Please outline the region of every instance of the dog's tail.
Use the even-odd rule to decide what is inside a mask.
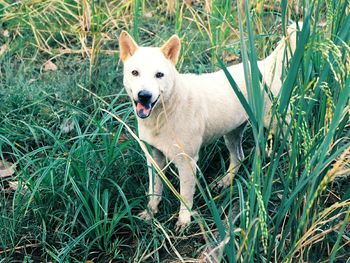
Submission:
[[[297,36],[297,31],[302,29],[303,25],[304,24],[300,21],[301,22],[296,22],[287,27],[287,36],[284,40],[284,46],[286,45],[286,41],[289,41],[290,48],[291,54],[294,54],[296,48]]]
[[[302,23],[298,21],[298,27],[296,23],[294,23],[287,28],[287,36],[283,37],[278,44],[274,51],[267,57],[263,60],[261,69],[264,77],[264,81],[269,85],[274,95],[276,95],[279,93],[282,83],[282,76],[283,68],[287,65],[287,61],[291,58],[294,53],[296,48],[297,36],[297,30],[302,28]]]
[[[276,66],[281,67],[282,67],[282,63],[285,59],[284,55],[286,54],[285,51],[286,49],[288,58],[289,60],[294,53],[296,48],[297,37],[297,33],[298,27],[300,31],[302,27],[302,22],[296,22],[287,27],[287,36],[283,37],[278,44],[276,48],[266,59],[270,59],[275,60],[276,64]],[[288,47],[287,45],[288,42]]]

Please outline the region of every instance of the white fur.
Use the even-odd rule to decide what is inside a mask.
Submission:
[[[247,116],[222,70],[212,73],[199,75],[178,73],[174,65],[177,59],[180,44],[175,36],[161,48],[147,47],[138,47],[127,33],[123,32],[120,38],[120,47],[124,63],[124,85],[131,99],[135,101],[140,90],[149,90],[152,94],[152,102],[159,98],[148,118],[144,119],[138,118],[139,137],[152,146],[153,156],[158,165],[163,168],[168,160],[173,161],[178,169],[180,180],[180,193],[184,200],[181,204],[177,226],[182,227],[190,223],[195,185],[196,164],[201,146],[223,136],[230,153],[230,164],[229,173],[220,181],[220,186],[225,186],[229,184],[233,173],[237,171],[240,159],[244,156],[241,149],[241,125],[247,121]],[[263,60],[257,63],[265,82],[276,97],[279,93],[281,86],[281,75],[283,56],[286,45],[285,37],[280,42],[273,53]],[[142,213],[143,217],[148,218],[150,213],[157,213],[163,187],[160,179],[156,174],[153,181],[152,170],[149,168],[150,183],[149,192],[150,200],[148,206],[149,210]],[[244,73],[242,64],[230,66],[228,69],[243,94],[247,96]],[[289,28],[291,50],[294,51],[296,39],[295,26]],[[265,122],[267,126],[270,120],[269,111],[271,103],[266,97]],[[164,77],[160,79],[154,77],[157,71],[164,73]],[[139,76],[134,76],[130,73],[134,70],[139,71]]]

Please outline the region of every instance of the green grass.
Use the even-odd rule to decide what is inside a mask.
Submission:
[[[346,262],[350,256],[350,198],[349,181],[350,131],[349,126],[350,62],[350,20],[348,3],[341,1],[321,1],[300,4],[298,15],[295,8],[280,12],[289,3],[256,2],[238,14],[236,5],[231,6],[229,1],[213,1],[211,14],[206,12],[203,5],[196,0],[190,7],[177,0],[174,14],[168,13],[165,1],[80,1],[0,1],[0,97],[0,160],[16,163],[16,174],[0,180],[0,262],[43,262],[48,261],[71,262],[175,262],[192,262],[209,254],[219,262]],[[144,45],[160,45],[175,32],[182,38],[182,53],[178,66],[180,72],[211,72],[231,63],[242,61],[248,65],[245,72],[250,95],[247,102],[242,101],[252,121],[245,130],[244,143],[245,159],[231,186],[219,193],[212,189],[215,180],[224,174],[228,166],[228,154],[221,139],[205,147],[200,155],[195,207],[196,214],[190,228],[184,233],[174,232],[179,201],[172,192],[179,187],[175,169],[171,169],[164,175],[171,186],[166,188],[159,212],[152,222],[144,222],[135,215],[146,207],[148,178],[145,155],[130,130],[136,133],[136,120],[122,83],[122,66],[118,59],[117,35],[125,28]],[[270,130],[264,130],[261,119],[263,90],[259,83],[256,61],[270,53],[285,29],[278,26],[300,17],[305,21],[295,55],[289,62],[280,99],[276,97],[273,109],[278,128],[271,141]],[[45,71],[43,65],[49,59],[57,65],[57,71]],[[61,129],[68,120],[75,128],[67,133]],[[9,186],[10,181],[18,181],[18,188],[12,191]],[[288,110],[292,121],[288,127],[284,122]]]

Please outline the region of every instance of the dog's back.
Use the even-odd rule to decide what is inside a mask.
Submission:
[[[247,119],[246,113],[222,70],[216,72],[199,75],[189,74],[180,74],[181,81],[182,95],[190,98],[191,105],[184,107],[202,115],[201,119],[206,127],[203,136],[203,142],[208,142],[233,130],[243,124]],[[258,66],[264,81],[276,97],[279,93],[282,85],[282,75],[283,63],[289,60],[296,47],[296,23],[288,27],[288,35],[281,40],[273,52],[266,58],[258,62]],[[228,67],[228,70],[243,94],[247,97],[247,92],[243,64],[242,63]],[[265,101],[266,113],[272,105],[267,95]],[[285,46],[289,41],[289,47]]]

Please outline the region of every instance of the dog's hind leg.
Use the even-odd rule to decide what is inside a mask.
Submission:
[[[240,161],[244,158],[244,155],[242,147],[242,140],[243,132],[245,124],[230,132],[224,136],[225,143],[227,148],[228,148],[230,156],[230,163],[229,168],[227,173],[217,184],[217,188],[228,187],[231,183],[234,175],[238,170],[240,165]]]
[[[283,130],[279,130],[279,135],[281,140],[284,136],[287,136],[288,140],[289,143],[291,139],[291,136],[287,134],[288,130],[288,124],[289,126],[291,121],[290,110],[288,109],[287,113],[284,117],[284,119],[281,117],[272,116],[270,110],[266,110],[265,112],[264,123],[264,127],[269,130],[270,129],[271,134],[276,136],[276,135],[278,128]]]
[[[149,197],[148,208],[139,214],[140,217],[148,221],[151,217],[151,215],[156,214],[158,211],[158,206],[161,200],[162,192],[163,188],[163,184],[161,179],[157,174],[153,174],[152,167],[150,163],[148,162],[149,185],[149,191],[148,193]],[[161,170],[165,166],[166,160],[166,159],[162,152],[157,149],[152,147],[152,152],[153,158]]]

